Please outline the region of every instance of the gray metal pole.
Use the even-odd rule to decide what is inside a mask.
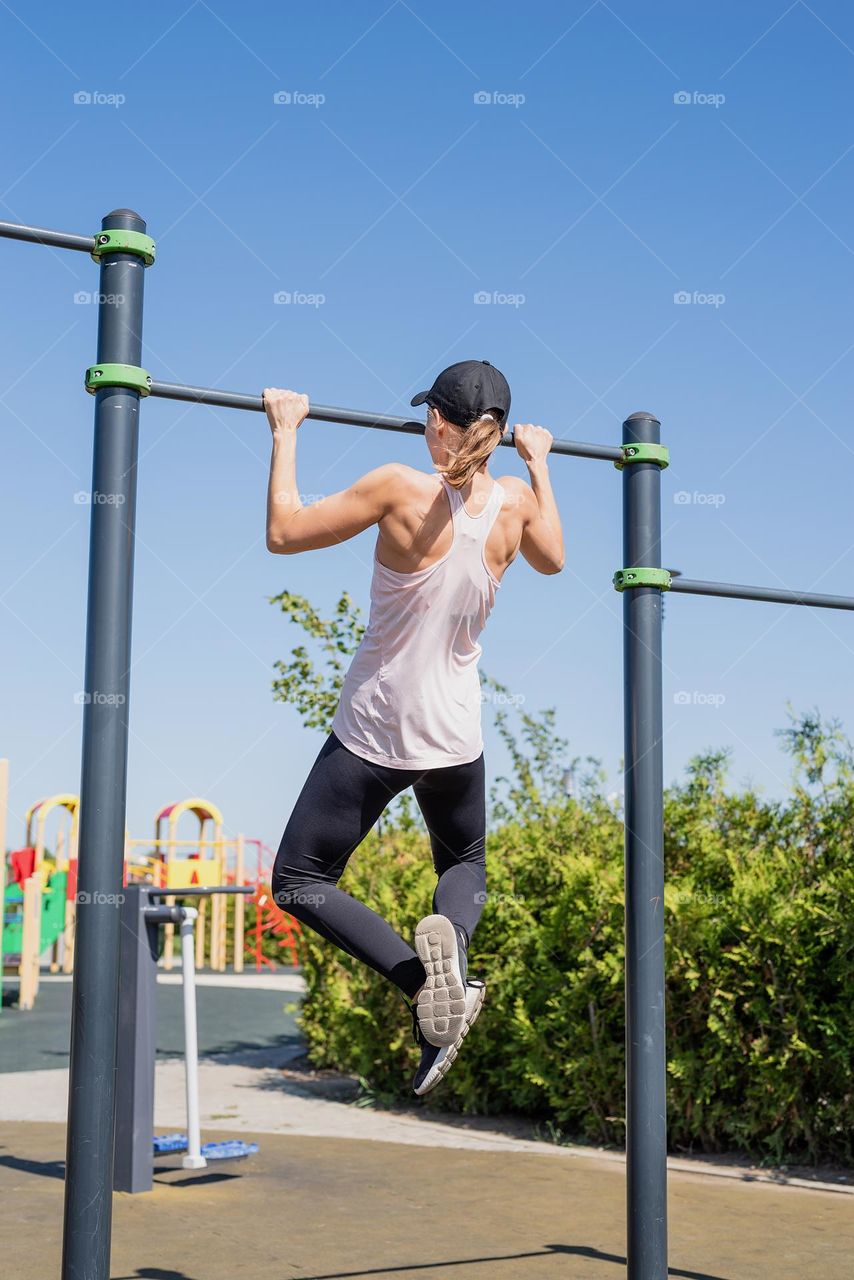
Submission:
[[[128,735],[128,708],[139,395],[133,390],[107,386],[96,394],[86,643],[77,924],[74,966],[62,1280],[108,1280],[111,1224],[117,1017]],[[102,257],[100,271],[100,302],[96,361],[141,365],[144,262],[137,255],[117,252]],[[145,222],[130,210],[117,210],[103,218],[102,228],[145,231]]]
[[[150,395],[155,398],[161,398],[233,409],[264,412],[262,395],[180,384],[168,383],[153,380],[150,386]],[[413,434],[424,434],[424,423],[404,417],[316,404],[311,402],[309,420],[320,421]],[[621,449],[616,446],[566,440],[555,440],[550,453],[618,462],[622,459]],[[500,444],[514,448],[512,436],[507,434]]]
[[[854,597],[793,590],[782,588],[773,588],[680,578],[671,582],[670,592],[716,597],[743,599],[754,601],[845,610],[854,610]]]
[[[59,231],[6,221],[0,221],[0,237],[91,253],[95,246],[95,237]]]
[[[666,1072],[664,1010],[664,931],[661,589],[647,586],[624,589],[625,808],[626,1043],[627,1244],[629,1280],[667,1280],[666,1175]],[[623,468],[623,567],[661,567],[660,468],[653,462],[637,462]],[[623,425],[623,444],[660,442],[660,424],[651,414],[635,413]]]

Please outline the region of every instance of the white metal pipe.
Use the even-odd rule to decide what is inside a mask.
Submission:
[[[183,908],[183,919],[180,926],[182,961],[185,1046],[185,1066],[187,1117],[187,1151],[181,1162],[186,1169],[197,1169],[206,1167],[207,1162],[201,1153],[198,1074],[198,1049],[194,941],[194,926],[198,913],[196,908]]]

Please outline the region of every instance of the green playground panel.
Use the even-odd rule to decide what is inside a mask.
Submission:
[[[42,951],[53,944],[63,932],[65,925],[65,907],[67,883],[67,871],[56,871],[51,874],[48,888],[43,892],[41,902],[40,941]],[[23,890],[18,884],[14,883],[6,887],[4,907],[3,954],[21,954],[23,923]]]

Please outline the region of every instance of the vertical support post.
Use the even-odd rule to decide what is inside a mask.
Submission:
[[[200,896],[198,900],[195,948],[195,962],[197,970],[202,971],[205,966],[205,953],[207,906],[207,900],[206,896]]]
[[[39,965],[41,950],[40,946],[42,901],[42,881],[40,873],[35,871],[24,882],[22,888],[22,923],[21,952],[19,968],[20,981],[19,988],[19,1010],[24,1011],[32,1010],[38,993],[40,972]]]
[[[666,1162],[666,1067],[664,1013],[664,930],[661,588],[644,586],[624,590],[625,824],[626,1029],[627,1219],[628,1280],[667,1280]],[[653,462],[635,462],[623,467],[623,567],[661,567],[660,467]],[[651,414],[635,413],[623,424],[623,444],[660,443],[660,423]]]
[[[4,940],[6,875],[6,836],[8,805],[9,761],[5,758],[0,760],[0,1009],[2,1009],[3,975]]]
[[[56,938],[51,949],[51,955],[49,969],[52,974],[59,972],[64,951],[65,931],[63,927],[63,931]],[[58,830],[56,837],[54,852],[55,862],[55,868],[60,870],[64,861],[68,865],[65,855],[65,834],[64,830]],[[65,923],[63,907],[63,926]]]
[[[242,892],[235,895],[234,906],[233,957],[233,966],[235,974],[244,972],[245,926],[245,896]],[[243,888],[245,877],[245,853],[244,838],[242,834],[238,834],[236,849],[235,886],[239,888]]]
[[[151,1191],[153,1183],[153,1121],[156,1043],[156,984],[159,923],[152,921],[147,886],[130,885],[125,888],[121,912],[119,1032],[117,1060],[117,1079],[114,1190],[131,1193]]]
[[[180,926],[183,974],[183,1000],[185,1047],[185,1076],[187,1115],[187,1152],[182,1161],[182,1168],[197,1169],[206,1167],[207,1162],[201,1151],[199,1093],[198,1045],[193,931],[197,913],[195,908],[182,908],[183,917]]]
[[[96,393],[86,641],[77,927],[73,989],[62,1272],[63,1280],[109,1280],[122,871],[126,802],[129,679],[138,440],[139,393],[129,388],[105,387]],[[144,262],[137,254],[116,252],[101,257],[97,363],[141,364]],[[145,232],[145,221],[131,210],[117,210],[105,216],[101,228]]]

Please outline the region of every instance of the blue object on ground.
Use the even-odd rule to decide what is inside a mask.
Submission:
[[[214,1142],[203,1144],[201,1148],[201,1153],[207,1160],[218,1159],[224,1159],[243,1158],[258,1152],[259,1148],[258,1143],[248,1143],[238,1140],[232,1140],[221,1142]]]
[[[185,1150],[187,1147],[187,1135],[178,1133],[163,1135],[155,1135],[153,1139],[154,1153],[159,1154],[170,1152]]]
[[[201,1154],[206,1160],[245,1158],[259,1151],[258,1143],[247,1143],[240,1140],[230,1140],[222,1142],[212,1142],[201,1145]],[[153,1142],[155,1155],[187,1150],[187,1134],[172,1133],[164,1135],[154,1136]]]

